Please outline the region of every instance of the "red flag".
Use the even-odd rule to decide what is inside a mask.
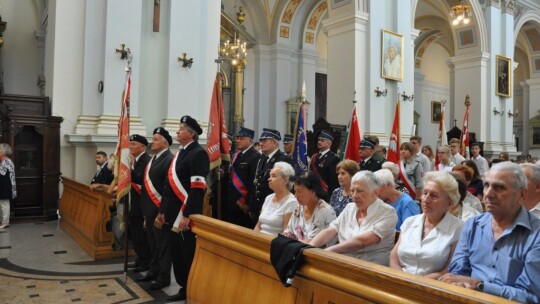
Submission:
[[[400,151],[399,153],[400,147],[400,103],[399,98],[396,106],[395,115],[391,133],[389,143],[387,155],[387,160],[395,163],[399,165],[400,161]]]
[[[360,133],[356,111],[356,105],[354,105],[352,113],[352,117],[349,123],[349,129],[347,133],[346,140],[346,145],[344,149],[344,154],[343,159],[349,159],[358,162],[360,161],[360,158],[358,150],[359,148],[361,138]]]
[[[121,114],[119,118],[118,127],[118,142],[115,153],[116,157],[115,164],[115,178],[117,186],[117,203],[124,196],[129,193],[131,186],[130,154],[129,147],[129,117],[130,97],[131,83],[130,72],[128,72],[126,78],[126,83],[123,95]]]
[[[435,170],[438,171],[439,169],[440,159],[438,153],[438,151],[441,146],[448,145],[448,143],[444,119],[445,104],[441,102],[441,112],[439,124],[439,135],[436,148],[437,150],[435,161]]]
[[[221,76],[218,72],[215,79],[212,97],[210,115],[207,136],[208,140],[206,148],[210,161],[210,170],[211,170],[219,166],[223,160],[230,161],[230,146],[227,135],[227,132],[224,114],[224,110],[222,97],[221,80]]]
[[[463,121],[463,130],[461,136],[460,154],[465,157],[468,154],[469,140],[468,122],[470,111],[470,106],[468,105],[467,104],[466,109]]]

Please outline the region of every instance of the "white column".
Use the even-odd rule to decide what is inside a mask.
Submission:
[[[536,78],[537,79],[529,79],[522,82],[522,85],[524,89],[523,100],[523,107],[520,111],[519,116],[522,117],[523,123],[523,153],[530,153],[532,142],[530,142],[530,129],[529,120],[540,114],[540,104],[536,101],[540,100],[540,79]],[[512,112],[516,111],[514,109]]]
[[[190,1],[171,1],[170,8],[170,29],[168,51],[168,78],[163,88],[167,91],[166,114],[167,119],[162,122],[167,129],[175,129],[179,123],[180,116],[189,115],[201,122],[208,122],[213,85],[218,69],[215,60],[218,56],[220,25],[220,1],[212,1],[188,0]],[[188,58],[193,58],[193,64],[191,68],[183,68],[181,63],[176,60],[181,55],[186,52]]]
[[[339,13],[333,13],[329,6],[329,18],[322,23],[328,34],[328,84],[327,100],[328,99],[327,119],[332,122],[346,124],[350,118],[352,105],[351,101],[356,90],[358,114],[361,133],[365,133],[366,127],[376,116],[381,121],[383,111],[376,113],[371,105],[367,95],[370,90],[367,79],[366,67],[370,65],[367,46],[377,43],[377,36],[372,37],[374,43],[370,43],[367,34],[368,15],[354,7],[355,2],[338,9]],[[378,128],[373,123],[372,127],[378,131],[383,130]]]
[[[246,118],[245,125],[247,128],[251,128],[255,131],[257,139],[263,128],[270,125],[269,114],[272,108],[270,94],[265,93],[270,91],[270,73],[271,63],[270,47],[265,45],[256,45],[253,49],[253,63],[248,63],[248,66],[252,64],[253,66],[253,75],[255,76],[253,90],[255,94],[253,102],[254,105],[253,112],[244,112]],[[249,114],[253,114],[252,118],[249,117]]]
[[[306,98],[311,104],[309,107],[307,123],[308,128],[311,129],[311,127],[314,123],[317,118],[315,116],[315,78],[318,55],[315,50],[310,50],[304,49],[300,51],[300,56],[299,65],[300,71],[298,81],[297,83],[301,86],[305,81],[307,94]],[[344,124],[343,121],[328,121],[331,123]]]

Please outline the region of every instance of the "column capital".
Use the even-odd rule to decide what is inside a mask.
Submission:
[[[483,65],[487,64],[487,63],[490,58],[491,57],[489,53],[485,52],[475,52],[477,53],[466,54],[458,56],[451,57],[448,61],[447,64],[448,62],[449,67],[466,66],[478,66],[478,64]]]
[[[360,12],[357,12],[353,15],[338,16],[324,20],[323,21],[323,31],[327,32],[329,35],[336,34],[356,29],[365,30],[367,25],[369,21],[369,14]]]

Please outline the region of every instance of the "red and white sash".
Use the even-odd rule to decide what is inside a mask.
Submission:
[[[144,185],[147,192],[151,200],[152,200],[156,207],[160,208],[160,205],[162,197],[160,193],[156,190],[150,178],[149,173],[151,166],[152,163],[155,157],[153,157],[148,164],[145,171],[144,181]]]
[[[131,185],[135,192],[139,195],[141,195],[141,185],[139,184],[137,184],[133,182],[131,182]]]
[[[400,161],[400,170],[399,174],[402,181],[405,187],[406,187],[410,194],[410,196],[414,199],[416,198],[416,194],[415,189],[416,189],[415,185],[408,177],[406,173],[406,170],[404,166],[404,162],[402,161]]]
[[[181,231],[179,227],[180,223],[183,217],[183,210],[185,209],[188,197],[188,194],[186,190],[182,185],[176,174],[176,162],[180,151],[178,151],[175,156],[170,165],[168,173],[168,177],[169,183],[173,191],[177,197],[182,203],[182,205],[178,215],[173,225],[172,230],[177,233]]]

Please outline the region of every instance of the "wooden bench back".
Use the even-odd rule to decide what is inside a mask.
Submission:
[[[270,244],[273,237],[261,234],[245,228],[200,215],[192,215],[191,219],[194,223],[194,231],[197,235],[197,247],[189,278],[188,289],[188,303],[338,303],[512,303],[501,298],[401,272],[382,266],[318,249],[305,250],[305,263],[297,274],[291,287],[287,288],[281,284],[270,261]]]

